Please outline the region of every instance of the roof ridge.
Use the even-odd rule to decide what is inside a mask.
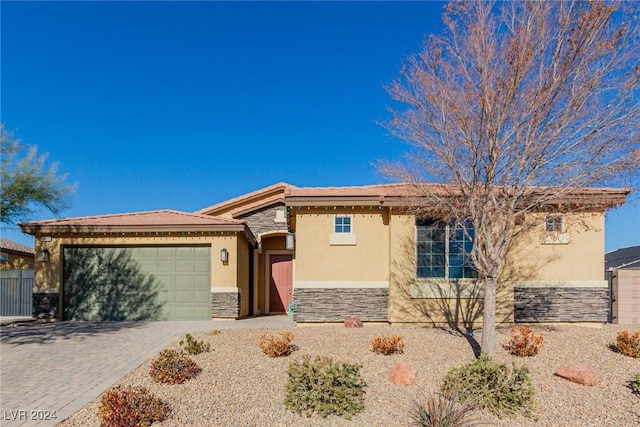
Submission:
[[[283,197],[285,192],[289,189],[294,188],[300,188],[282,181],[260,189],[234,197],[195,211],[194,214],[201,214],[215,209],[219,209],[224,207],[233,205],[235,203],[258,196],[263,193],[267,193],[271,191],[275,190],[281,187],[283,188]]]
[[[41,220],[35,221],[26,221],[17,224],[19,225],[25,223],[43,223],[56,221],[63,220],[82,220],[99,218],[116,217],[145,214],[150,214],[157,213],[173,211],[170,209],[155,209],[157,210],[142,211],[126,212],[122,212],[118,213],[97,215],[81,216],[52,219]],[[179,210],[174,212],[180,212]]]

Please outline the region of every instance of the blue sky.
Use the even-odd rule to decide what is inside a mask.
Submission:
[[[389,137],[376,121],[388,118],[386,107],[391,101],[383,86],[396,77],[405,57],[418,51],[425,34],[441,31],[441,2],[9,2],[0,3],[2,29],[1,122],[26,144],[34,144],[60,164],[60,171],[68,174],[68,182],[78,184],[71,208],[62,214],[68,217],[170,208],[189,212],[283,180],[299,186],[363,185],[384,182],[372,164],[378,159],[396,159],[408,148],[403,142]],[[640,201],[636,196],[631,203],[608,214],[606,226],[606,250],[640,244]],[[3,236],[31,245],[34,238],[3,229]],[[51,218],[51,214],[43,210],[34,219]]]

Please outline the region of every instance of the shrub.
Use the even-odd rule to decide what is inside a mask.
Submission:
[[[394,353],[402,353],[405,346],[402,336],[397,335],[393,335],[388,337],[380,335],[372,338],[371,343],[371,350],[376,353],[380,354],[387,355]]]
[[[413,405],[410,413],[411,425],[422,427],[454,427],[471,426],[476,420],[473,414],[473,404],[471,398],[461,403],[455,395],[447,396],[440,394],[427,396],[425,404],[417,400],[413,400]]]
[[[150,372],[150,376],[156,381],[164,383],[176,384],[180,384],[196,376],[201,370],[196,363],[184,354],[178,351],[169,349],[165,349],[153,360]]]
[[[118,386],[107,391],[102,397],[99,409],[99,414],[102,427],[118,427],[149,426],[155,422],[165,420],[169,415],[171,411],[168,405],[158,398],[149,393],[148,390],[142,387],[128,388],[122,388]]]
[[[190,334],[186,334],[185,339],[180,341],[179,344],[183,346],[185,351],[191,355],[196,355],[201,353],[210,351],[210,344],[194,339]]]
[[[615,345],[617,351],[625,355],[636,358],[640,357],[640,331],[633,332],[633,334],[626,330],[624,331],[618,332],[617,336],[616,347]]]
[[[510,368],[503,364],[496,363],[485,355],[462,367],[450,369],[446,375],[441,390],[444,395],[456,394],[463,401],[473,399],[474,405],[488,409],[498,416],[511,415],[519,412],[526,416],[531,416],[534,404],[534,390],[527,367],[515,368],[515,365]]]
[[[282,331],[277,333],[269,335],[262,335],[258,343],[258,345],[264,353],[271,357],[277,357],[289,355],[291,352],[291,342],[294,337],[293,333],[286,331]]]
[[[291,410],[299,414],[311,415],[316,412],[324,417],[330,414],[350,418],[364,409],[365,383],[360,372],[362,365],[337,362],[325,357],[315,357],[312,361],[309,356],[305,355],[301,364],[293,362],[288,366],[288,380],[286,386],[285,405]]]
[[[533,330],[525,326],[514,327],[511,328],[511,339],[505,348],[513,355],[523,357],[532,356],[538,354],[542,346],[545,337],[541,334],[535,334]]]
[[[636,394],[640,396],[640,373],[636,373],[628,385],[634,394]]]

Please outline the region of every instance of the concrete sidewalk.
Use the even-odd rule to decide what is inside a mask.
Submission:
[[[234,321],[190,321],[124,322],[64,322],[0,328],[1,403],[0,408],[0,426],[53,426],[72,415],[127,374],[155,355],[169,344],[186,333],[216,329],[243,328],[278,328],[291,327],[296,324],[286,316],[267,316]]]

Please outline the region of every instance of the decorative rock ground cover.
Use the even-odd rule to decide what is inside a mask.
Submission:
[[[285,426],[374,426],[409,425],[409,416],[412,400],[438,390],[448,369],[470,362],[475,355],[467,338],[438,329],[365,324],[363,328],[345,328],[343,324],[293,328],[295,350],[287,357],[269,358],[256,344],[261,335],[275,331],[264,329],[223,330],[219,333],[193,333],[194,338],[211,344],[211,352],[190,356],[203,370],[197,377],[178,385],[156,383],[148,376],[150,360],[117,383],[124,386],[142,386],[169,404],[172,410],[170,418],[156,426]],[[537,421],[521,417],[500,419],[487,412],[479,412],[479,420],[493,426],[581,426],[596,425],[609,426],[640,425],[640,398],[627,386],[634,374],[640,372],[640,360],[612,351],[609,347],[616,339],[617,331],[634,328],[606,324],[603,328],[587,328],[567,326],[539,327],[532,325],[533,330],[545,335],[544,348],[533,357],[513,357],[503,346],[509,342],[510,332],[508,328],[498,330],[495,359],[500,362],[528,366],[538,400]],[[327,418],[299,416],[287,410],[284,403],[287,368],[291,361],[300,362],[305,354],[331,357],[337,361],[363,364],[362,374],[367,384],[364,411],[348,420],[331,416]],[[588,365],[599,375],[595,386],[587,387],[553,375],[560,367]],[[371,351],[370,342],[373,335],[402,335],[406,345],[402,354],[378,355]],[[99,426],[98,399],[61,424],[65,427],[80,426]],[[417,373],[414,385],[395,385],[389,379],[389,373],[397,362],[411,366]],[[169,348],[180,349],[177,341]]]

